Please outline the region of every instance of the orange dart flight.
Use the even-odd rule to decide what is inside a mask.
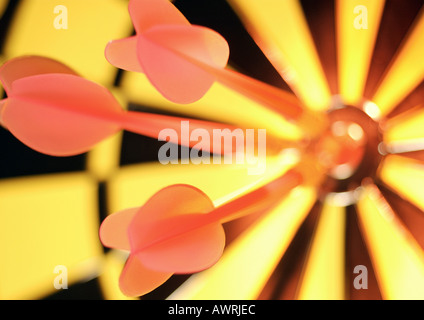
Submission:
[[[143,72],[160,93],[169,100],[178,103],[189,103],[199,100],[209,89],[214,82],[218,81],[290,119],[299,120],[304,111],[296,97],[289,93],[234,71],[225,68],[229,57],[229,48],[225,39],[213,30],[201,26],[191,25],[178,9],[168,0],[131,0],[129,4],[129,10],[137,35],[128,38],[112,41],[106,47],[105,56],[111,64],[122,69],[138,72]]]
[[[302,175],[297,171],[293,169],[268,184],[223,205],[215,208],[210,198],[197,188],[187,185],[175,185],[164,188],[151,197],[142,207],[124,210],[109,216],[102,223],[99,234],[104,246],[131,252],[120,277],[120,287],[123,293],[129,296],[138,296],[146,294],[159,286],[175,273],[194,273],[208,268],[217,262],[221,256],[225,245],[225,235],[222,223],[262,210],[272,207],[292,189],[302,183]]]
[[[45,154],[57,156],[69,156],[86,152],[103,139],[123,129],[154,138],[158,138],[159,132],[165,128],[175,130],[178,134],[177,139],[170,137],[170,142],[192,147],[198,142],[180,138],[182,134],[181,121],[189,121],[190,125],[188,134],[197,129],[201,128],[208,131],[212,138],[214,129],[229,129],[228,135],[236,128],[228,125],[213,122],[123,110],[111,93],[104,87],[80,77],[71,69],[57,61],[37,56],[27,56],[13,59],[5,63],[0,69],[0,80],[7,94],[7,98],[0,101],[0,124],[5,127],[20,140],[33,149]],[[212,140],[209,145],[215,153],[222,153],[222,149],[214,149]]]

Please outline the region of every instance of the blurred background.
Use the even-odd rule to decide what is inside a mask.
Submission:
[[[119,291],[118,278],[126,258],[125,253],[102,247],[98,237],[98,226],[107,215],[122,209],[141,205],[157,190],[172,183],[190,183],[202,189],[217,203],[233,192],[253,183],[255,177],[247,176],[246,170],[214,166],[164,166],[157,163],[158,141],[124,131],[102,142],[87,154],[64,158],[46,156],[29,149],[4,129],[0,129],[0,299],[128,299]],[[340,233],[337,219],[323,220],[322,203],[305,197],[306,207],[299,207],[299,200],[284,205],[305,213],[288,229],[284,227],[271,229],[260,214],[226,226],[228,233],[227,245],[236,244],[217,271],[198,276],[187,285],[192,275],[175,275],[162,286],[140,299],[166,299],[173,293],[175,298],[298,299],[300,292],[307,298],[330,299],[363,299],[404,298],[403,292],[413,292],[416,285],[424,283],[423,253],[424,235],[423,201],[420,196],[408,197],[408,190],[422,187],[422,152],[407,155],[416,162],[393,162],[392,170],[411,165],[418,170],[411,173],[412,177],[401,190],[385,185],[380,188],[396,213],[397,231],[392,234],[376,223],[376,237],[384,235],[396,242],[401,229],[401,243],[412,246],[417,260],[395,270],[389,268],[403,259],[388,241],[385,248],[380,242],[367,243],[359,225],[355,206],[348,206],[339,214],[344,216]],[[200,101],[183,107],[167,101],[158,94],[143,75],[118,70],[107,62],[104,56],[104,49],[108,41],[134,35],[126,0],[0,0],[0,63],[21,55],[41,55],[56,59],[70,66],[83,76],[108,88],[126,109],[214,120],[242,125],[263,124],[278,132],[285,124],[235,92],[217,85]],[[268,18],[269,9],[262,11],[248,1],[196,0],[174,0],[174,4],[191,23],[209,27],[217,31],[228,41],[230,48],[229,66],[247,75],[299,95],[306,104],[314,104],[305,97],[310,93],[315,101],[339,95],[347,85],[341,81],[340,55],[337,38],[343,27],[337,16],[336,2],[329,0],[311,0],[289,1],[297,4],[288,8],[301,9],[288,12],[285,7],[274,3],[273,16]],[[388,0],[378,1],[381,14],[379,25],[370,20],[372,38],[369,52],[356,58],[366,62],[361,98],[372,99],[414,27],[423,21],[422,0]],[[390,111],[391,118],[423,104],[424,98],[423,37],[421,32],[420,44],[413,47],[421,53],[420,58],[407,68],[401,70],[397,78],[402,91],[387,97],[395,104]],[[319,76],[314,77],[314,70],[299,71],[300,76],[311,74],[312,85],[296,86],[288,82],[290,68],[279,73],[275,62],[279,54],[291,57],[294,67],[304,64],[286,52],[291,47],[299,49],[294,54],[306,59],[312,57]],[[353,267],[364,264],[368,271],[368,290],[353,289]],[[256,36],[262,32],[270,37],[266,41],[278,38],[273,60],[259,48]],[[54,268],[59,265],[67,266],[68,274],[68,290],[56,290],[53,285],[55,277]],[[262,266],[254,262],[262,259],[261,252],[247,241],[247,230],[266,247],[269,242],[269,263]],[[54,7],[62,5],[68,9],[68,29],[56,29]],[[297,25],[308,28],[289,29],[285,23],[291,19]],[[354,59],[346,63],[354,70],[362,69]],[[255,235],[260,232],[276,235],[271,240]],[[236,273],[245,275],[239,281],[231,282]],[[391,250],[395,253],[384,261],[384,253]],[[305,280],[307,273],[321,281]],[[424,298],[424,291],[420,290],[414,298]],[[408,72],[418,72],[411,81]],[[310,46],[302,44],[311,38]],[[410,250],[400,246],[399,252]],[[328,228],[319,227],[326,222]],[[353,44],[349,50],[356,52]]]

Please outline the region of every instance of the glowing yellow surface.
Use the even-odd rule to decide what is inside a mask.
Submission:
[[[192,185],[200,189],[204,192],[214,201],[215,205],[219,205],[240,194],[247,192],[260,186],[288,170],[292,165],[276,157],[268,157],[266,171],[260,175],[248,175],[248,165],[212,164],[174,164],[163,165],[159,163],[151,163],[136,165],[131,165],[123,167],[108,181],[109,203],[110,213],[128,208],[141,206],[149,198],[155,193],[161,189],[169,185],[182,183]]]
[[[165,99],[150,83],[144,74],[137,73],[125,72],[122,79],[121,86],[122,91],[127,95],[130,101],[144,105],[155,107],[159,109],[172,111],[190,116],[204,118],[209,120],[233,124],[245,128],[262,128],[267,129],[267,134],[273,135],[285,139],[297,139],[301,137],[301,131],[295,126],[287,121],[280,115],[218,83],[214,83],[211,88],[202,99],[192,104],[182,105],[173,103]]]
[[[393,156],[388,156],[383,163],[379,175],[382,180],[396,192],[414,204],[422,210],[424,210],[424,199],[423,195],[424,183],[424,167],[423,163],[418,161],[399,156]]]
[[[247,229],[227,248],[218,263],[209,269],[193,276],[171,295],[168,299],[235,299],[248,300],[257,298],[294,236],[299,227],[304,220],[315,201],[315,192],[310,188],[299,187],[291,192],[279,206],[270,212],[259,221]]]
[[[363,196],[358,205],[358,212],[362,229],[381,291],[384,299],[424,299],[424,253],[407,230],[394,215],[392,210],[384,199],[381,199],[378,190],[367,187]]]
[[[336,20],[338,59],[339,81],[339,87],[340,93],[345,104],[355,105],[359,103],[363,97],[364,88],[366,83],[369,68],[383,10],[385,4],[385,0],[336,0]],[[360,16],[361,12],[355,14],[353,10],[359,6],[363,6],[367,9],[368,21],[367,29],[357,29],[354,24],[355,19]]]
[[[328,107],[330,100],[330,91],[311,35],[299,1],[295,0],[266,0],[262,1],[252,0],[228,0],[240,16],[250,34],[275,68],[307,107],[316,110],[322,110]]]
[[[20,4],[7,35],[4,51],[5,56],[9,59],[21,55],[41,55],[57,59],[73,68],[83,76],[102,84],[112,84],[116,74],[116,69],[107,62],[104,56],[104,48],[110,40],[121,38],[130,35],[132,31],[132,25],[127,9],[128,1],[120,0],[89,0],[64,0],[59,2],[55,0],[23,0]],[[53,12],[57,5],[64,5],[68,10],[68,29],[56,29],[54,25],[55,18],[60,15]]]
[[[0,0],[0,18],[1,18],[6,8],[8,3],[9,3],[9,0]]]
[[[386,143],[404,141],[419,139],[424,139],[424,110],[421,108],[414,112],[406,114],[403,116],[396,117],[388,121],[387,128],[384,132],[384,139]]]
[[[104,140],[98,144],[88,153],[87,162],[87,170],[91,172],[97,179],[102,180],[107,180],[109,176],[119,169],[120,156],[122,139],[123,133],[119,131],[119,133],[108,138]]]
[[[69,174],[48,175],[4,180],[0,181],[0,241],[2,245],[0,249],[0,258],[4,263],[0,263],[0,299],[37,299],[57,291],[52,284],[57,274],[52,273],[56,265],[63,265],[67,267],[69,280],[68,285],[95,275],[99,270],[99,259],[103,253],[98,237],[97,186],[86,174],[75,173]]]
[[[415,88],[424,80],[424,43],[423,39],[424,29],[424,8],[419,14],[416,21],[411,28],[411,30],[390,67],[381,85],[372,100],[380,107],[382,115],[386,115],[395,107]]]
[[[299,292],[298,298],[308,300],[314,299],[331,300],[338,300],[345,299],[345,290],[344,286],[345,270],[345,208],[331,205],[333,204],[326,203],[323,208],[316,231],[314,235],[312,245],[310,249]]]

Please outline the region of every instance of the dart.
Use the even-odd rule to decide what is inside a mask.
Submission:
[[[303,181],[302,174],[293,168],[269,183],[255,190],[215,208],[209,197],[200,190],[190,185],[173,185],[160,190],[149,199],[142,207],[129,209],[108,216],[103,222],[100,228],[100,238],[104,246],[129,251],[130,255],[121,275],[120,282],[121,289],[127,296],[137,296],[146,294],[160,285],[176,272],[181,274],[197,272],[210,267],[220,258],[225,246],[225,234],[222,224],[249,214],[270,208]]]
[[[43,1],[0,1],[1,32],[0,96],[0,142],[3,153],[0,176],[0,243],[6,244],[1,252],[0,299],[106,299],[175,300],[167,314],[201,315],[190,307],[183,308],[178,300],[337,300],[424,299],[424,72],[424,1],[351,0],[299,1],[216,0],[212,1],[172,0],[108,0]],[[220,122],[238,127],[247,139],[249,132],[266,131],[266,148],[247,148],[228,157],[200,151],[209,144],[211,131],[180,119],[173,125],[159,126],[156,139],[120,131],[155,126],[155,120],[145,125],[125,110],[147,112]],[[44,156],[24,146],[13,134],[24,132],[29,143],[57,140],[51,148],[70,149],[66,131],[76,140],[99,140],[108,135],[102,127],[110,124],[111,135],[85,155],[64,159]],[[109,89],[124,111],[115,112],[99,89],[97,103],[64,105],[62,101],[76,101],[81,92],[62,80],[82,76]],[[48,100],[34,83],[53,74],[73,96],[58,93],[57,87],[42,85],[53,94]],[[279,183],[289,169],[301,174],[301,184],[287,194]],[[22,58],[2,68],[3,63],[22,54],[41,55],[66,63],[69,67],[50,60]],[[315,137],[311,131],[321,123],[316,117],[325,117],[327,124]],[[297,163],[307,159],[317,170],[302,170]],[[242,160],[243,165],[228,165],[225,159]],[[252,193],[266,185],[266,196]],[[270,155],[270,144],[275,145],[275,154]],[[22,94],[22,80],[28,81]],[[84,102],[90,90],[84,89]],[[230,301],[222,306],[235,307]],[[68,121],[79,123],[68,127]]]
[[[182,138],[183,134],[182,122],[189,123],[186,136],[197,129],[206,130],[211,138],[213,130],[222,130],[223,136],[240,134],[240,130],[236,131],[234,127],[227,125],[213,122],[124,110],[110,92],[105,88],[95,83],[78,76],[73,70],[58,62],[47,58],[35,56],[28,56],[13,59],[4,64],[0,69],[0,80],[7,94],[7,98],[0,101],[0,123],[22,142],[36,151],[50,155],[59,156],[68,156],[83,153],[89,150],[100,141],[121,130],[126,130],[157,139],[161,131],[166,128],[176,132],[176,136],[170,136],[168,142],[194,147],[198,141]],[[203,143],[203,151],[211,151],[218,154],[225,152],[224,146],[213,148],[214,141],[209,142],[210,150]]]
[[[164,97],[173,102],[185,104],[197,101],[206,93],[216,80],[220,83],[281,114],[288,119],[295,121],[307,132],[315,132],[324,125],[317,115],[311,115],[303,109],[299,101],[295,96],[280,89],[257,80],[230,69],[226,68],[229,56],[229,48],[225,39],[213,30],[201,26],[191,25],[172,3],[167,0],[154,1],[150,0],[132,0],[129,4],[129,10],[137,35],[128,38],[112,41],[106,47],[105,56],[111,64],[122,69],[137,72],[143,72],[154,86]]]

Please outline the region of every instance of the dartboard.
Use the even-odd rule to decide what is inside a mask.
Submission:
[[[2,64],[20,57],[38,56],[57,61],[73,69],[80,77],[107,89],[126,113],[145,115],[145,119],[185,118],[197,124],[210,123],[250,130],[266,132],[266,168],[254,173],[248,163],[212,162],[217,156],[202,150],[202,163],[190,161],[194,145],[181,146],[168,164],[160,160],[165,141],[154,134],[142,134],[126,127],[116,130],[84,152],[70,155],[50,155],[33,148],[13,130],[13,126],[28,115],[22,114],[10,124],[7,109],[12,96],[3,90],[0,121],[0,299],[81,299],[204,300],[385,299],[424,299],[424,169],[423,165],[424,39],[424,9],[422,0],[213,0],[176,0],[171,2],[156,0],[0,0],[0,60]],[[249,213],[220,221],[225,238],[221,255],[212,265],[189,272],[175,272],[146,293],[128,294],[119,284],[130,255],[127,251],[107,246],[100,238],[99,227],[110,217],[131,208],[144,208],[159,193],[166,189],[170,210],[189,200],[166,188],[183,185],[198,190],[193,197],[208,197],[213,212],[242,205]],[[154,51],[151,42],[138,40],[137,51],[143,57],[142,70],[127,70],[109,56],[115,40],[140,38],[141,28],[145,37],[172,51]],[[207,45],[191,48],[182,30],[190,27],[197,31],[190,34],[203,39]],[[277,179],[294,171],[301,177],[289,187],[281,188]],[[203,254],[192,240],[193,251],[180,259],[188,264]],[[133,64],[131,53],[117,52],[123,56],[122,65]],[[36,117],[47,127],[54,115],[40,115]],[[192,97],[207,79],[210,83],[201,95]],[[227,59],[222,59],[222,51],[220,46],[228,46]],[[179,257],[173,254],[168,263],[178,265]],[[182,16],[187,26],[173,26]],[[135,282],[143,282],[143,274],[134,274]],[[178,246],[177,238],[164,244]],[[86,139],[82,134],[75,134],[75,140]],[[131,3],[135,5],[130,16],[128,8]],[[153,261],[157,256],[144,254]]]

